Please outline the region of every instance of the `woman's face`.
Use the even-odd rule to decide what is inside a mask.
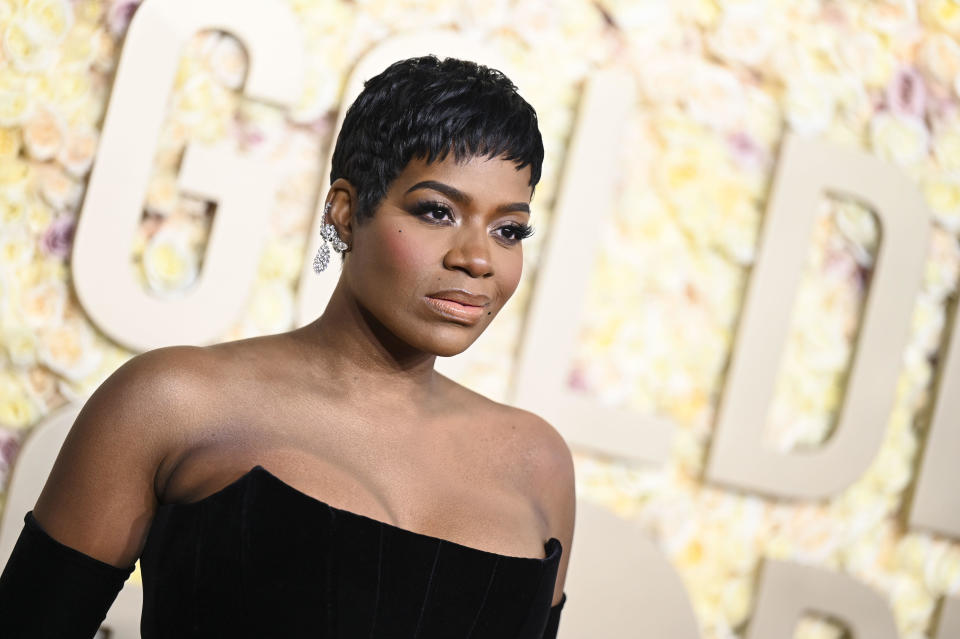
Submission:
[[[344,278],[355,299],[395,336],[417,350],[447,357],[462,352],[483,332],[517,288],[522,271],[522,233],[530,218],[529,203],[532,195],[529,166],[517,171],[515,162],[478,156],[458,164],[451,153],[442,161],[412,160],[394,181],[370,219],[351,225],[351,249],[344,265]]]

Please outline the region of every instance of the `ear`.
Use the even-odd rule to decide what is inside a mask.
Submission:
[[[336,227],[339,236],[351,249],[353,245],[352,229],[356,227],[357,192],[354,186],[344,178],[337,178],[331,185],[327,193],[326,202],[330,204],[330,210],[328,214],[328,221]]]

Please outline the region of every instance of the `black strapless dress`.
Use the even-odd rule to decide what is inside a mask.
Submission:
[[[194,503],[161,505],[156,513],[141,557],[144,597],[141,631],[143,639],[204,637],[310,637],[328,639],[402,638],[407,639],[554,639],[565,599],[550,608],[562,549],[557,537],[546,541],[544,559],[501,555],[415,532],[332,506],[295,489],[258,464],[231,484]]]

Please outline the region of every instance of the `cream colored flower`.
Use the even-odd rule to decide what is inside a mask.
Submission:
[[[871,88],[879,88],[885,86],[889,81],[895,67],[896,58],[886,46],[883,39],[874,32],[867,30],[859,30],[847,34],[837,42],[837,50],[845,72],[849,77],[854,78]]]
[[[85,321],[72,319],[53,326],[49,326],[39,331],[38,356],[41,362],[53,371],[70,380],[78,380],[92,373],[98,366],[103,355],[96,346],[93,332]]]
[[[960,46],[954,38],[944,33],[931,33],[925,37],[918,52],[918,61],[920,69],[930,78],[947,87],[952,87],[955,79],[960,73]]]
[[[34,365],[37,360],[36,354],[37,340],[33,331],[24,326],[4,330],[0,339],[5,348],[10,361],[15,366],[26,368]]]
[[[731,62],[738,63],[753,67],[759,67],[765,59],[779,36],[774,13],[761,3],[745,3],[732,5],[725,8],[716,30],[707,37],[706,41],[710,49],[722,59]]]
[[[26,29],[40,41],[51,46],[59,44],[66,36],[73,24],[73,14],[71,3],[66,0],[28,0],[21,14]]]
[[[921,15],[926,22],[942,29],[955,36],[960,35],[960,4],[955,0],[927,0],[921,4]]]
[[[701,65],[693,68],[694,78],[690,87],[691,91],[683,97],[691,116],[694,120],[720,130],[731,130],[741,121],[746,108],[744,97],[744,87],[734,74],[722,67],[711,65]]]
[[[878,113],[870,123],[870,133],[872,149],[881,158],[902,166],[916,165],[928,156],[929,134],[925,125],[922,121],[913,118],[897,117],[887,113]]]
[[[25,428],[33,425],[40,416],[36,406],[30,399],[17,382],[0,383],[0,424],[7,427],[16,428]],[[11,377],[9,373],[5,373],[5,377]]]
[[[848,200],[836,202],[834,206],[836,227],[854,246],[856,259],[861,264],[867,266],[872,264],[879,237],[879,230],[873,214],[857,202]]]
[[[68,131],[65,144],[61,147],[56,159],[73,177],[82,178],[90,170],[97,147],[99,133],[95,128],[86,126],[72,128]]]
[[[0,65],[0,126],[11,127],[20,125],[27,119],[34,109],[35,100],[33,94],[33,84],[28,77],[22,75]]]
[[[923,181],[922,191],[929,206],[937,222],[947,229],[955,233],[960,233],[960,176],[951,172],[938,172],[927,176]]]
[[[832,89],[834,79],[825,75],[801,75],[787,79],[787,92],[784,106],[786,117],[792,129],[800,135],[813,135],[826,129],[833,119],[836,108],[837,99]]]
[[[198,261],[196,253],[190,248],[188,240],[178,231],[165,229],[156,233],[148,242],[143,252],[142,261],[146,281],[155,292],[165,295],[179,295],[189,288],[196,278],[198,271]]]
[[[66,124],[61,116],[50,108],[42,107],[36,110],[33,115],[23,126],[23,135],[24,145],[27,151],[34,160],[44,161],[53,158],[59,151],[63,143],[66,132]]]
[[[18,15],[8,22],[2,34],[2,51],[6,59],[10,61],[16,69],[26,72],[35,72],[44,71],[52,67],[58,56],[58,49],[47,42],[43,41],[42,36],[32,29],[32,25],[24,22]]]
[[[933,154],[937,161],[940,167],[949,171],[960,171],[960,123],[954,122],[951,126],[938,129],[933,137],[932,145],[933,149]]]
[[[70,30],[60,48],[61,52],[61,65],[70,68],[86,70],[93,64],[97,51],[97,21],[86,21],[78,23]]]
[[[30,262],[33,256],[35,243],[31,235],[23,225],[6,226],[0,236],[0,267],[10,272],[14,271]]]
[[[40,193],[44,200],[57,210],[75,209],[79,203],[83,193],[83,184],[58,167],[45,165],[38,168],[38,181]]]
[[[55,326],[61,323],[67,303],[68,293],[65,282],[61,281],[50,280],[32,284],[24,284],[20,300],[20,314],[25,324],[29,327],[38,329]]]

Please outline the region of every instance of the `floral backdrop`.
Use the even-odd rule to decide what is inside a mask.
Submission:
[[[927,638],[936,599],[960,592],[960,543],[904,528],[898,516],[914,476],[934,370],[960,273],[960,7],[956,0],[645,0],[487,0],[483,2],[427,0],[287,0],[307,35],[308,71],[300,103],[286,111],[241,96],[247,62],[243,48],[233,36],[211,30],[196,35],[182,56],[129,264],[146,289],[161,297],[185,291],[200,273],[213,207],[176,192],[176,167],[186,142],[233,138],[245,152],[268,157],[281,173],[256,286],[226,340],[292,329],[297,281],[306,253],[315,191],[325,185],[318,162],[329,147],[346,77],[361,54],[388,35],[431,26],[479,35],[514,64],[513,79],[539,112],[546,150],[544,176],[534,202],[538,233],[526,243],[527,277],[482,352],[471,353],[463,382],[495,398],[505,397],[511,359],[542,241],[548,237],[551,208],[582,82],[595,68],[613,63],[628,67],[640,88],[621,155],[623,170],[617,205],[604,229],[570,384],[607,402],[669,417],[677,427],[676,446],[664,467],[636,466],[575,451],[579,495],[640,523],[662,549],[685,583],[704,638],[741,637],[751,611],[758,568],[763,557],[787,558],[845,572],[887,595],[903,639]],[[867,151],[900,167],[922,190],[935,217],[922,293],[915,302],[912,330],[883,447],[868,473],[847,490],[825,502],[786,503],[719,489],[702,482],[704,456],[780,140],[787,130]],[[58,406],[81,400],[132,354],[112,343],[89,322],[71,290],[69,258],[73,231],[127,26],[139,3],[134,0],[0,0],[0,488],[29,430]],[[784,451],[816,446],[828,437],[839,403],[879,233],[871,213],[852,201],[824,197],[768,424],[768,443]],[[826,620],[808,616],[795,631],[798,639],[841,637],[843,631]]]

